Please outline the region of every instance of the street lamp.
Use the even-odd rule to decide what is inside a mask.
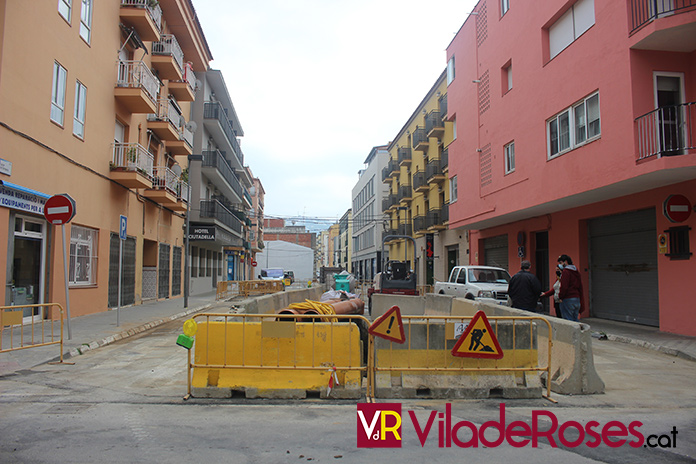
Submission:
[[[190,233],[190,217],[191,185],[192,178],[191,173],[191,161],[203,161],[203,155],[188,155],[189,180],[189,184],[185,225],[185,247],[184,292],[184,308],[187,309],[188,307],[190,276],[190,241],[189,237]]]

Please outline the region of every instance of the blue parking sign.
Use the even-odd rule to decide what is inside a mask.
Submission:
[[[119,235],[121,240],[126,240],[127,238],[127,217],[122,215],[120,216],[120,220]]]

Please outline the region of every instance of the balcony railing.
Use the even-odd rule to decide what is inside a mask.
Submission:
[[[399,224],[398,229],[398,234],[401,235],[411,236],[412,234],[412,225],[410,224]]]
[[[438,209],[433,209],[429,210],[426,214],[426,228],[434,227],[443,224],[441,213],[441,209],[437,208]]]
[[[413,186],[414,190],[418,191],[419,189],[423,187],[427,187],[427,183],[425,179],[425,172],[421,171],[416,171],[415,173],[414,171],[412,178]]]
[[[428,162],[426,166],[426,180],[429,181],[435,177],[444,175],[441,165],[441,161],[439,159],[435,159]]]
[[[388,171],[391,175],[398,174],[400,169],[397,160],[391,159],[388,163]]]
[[[443,224],[449,221],[449,204],[444,204],[441,209],[441,218],[442,224]]]
[[[186,63],[184,67],[184,72],[183,74],[184,80],[189,86],[192,90],[195,90],[196,84],[196,77],[191,64],[190,63]]]
[[[184,54],[175,36],[170,34],[162,34],[160,42],[153,42],[152,47],[152,51],[153,55],[158,55],[171,56],[177,65],[179,70],[183,76],[184,70]]]
[[[690,7],[696,6],[696,0],[630,0],[631,7],[632,33],[645,24],[660,17],[666,16]]]
[[[448,149],[444,149],[440,155],[440,169],[444,171],[444,170],[448,168]]]
[[[220,123],[221,127],[241,164],[243,165],[243,156],[234,130],[225,110],[220,102],[205,102],[204,107],[204,119],[216,119]]]
[[[427,230],[426,223],[426,218],[423,216],[417,216],[413,218],[413,229],[414,233],[416,233],[423,232]]]
[[[444,123],[440,115],[440,111],[432,111],[426,115],[425,120],[425,133],[430,134],[434,130],[444,130]]]
[[[149,0],[121,0],[121,6],[130,7],[143,8],[147,9],[148,13],[150,17],[157,26],[158,30],[162,31],[161,30],[162,16],[162,10],[158,2],[156,3]]]
[[[202,168],[208,167],[215,168],[228,183],[241,200],[243,194],[242,185],[226,159],[220,151],[216,150],[214,151],[206,151],[202,152]]]
[[[183,180],[180,177],[177,181],[176,191],[178,199],[179,199],[185,202],[189,202],[190,188],[188,183]]]
[[[185,120],[176,106],[169,98],[158,99],[157,106],[157,114],[152,114],[148,115],[148,121],[168,121],[180,132],[185,124]]]
[[[424,128],[417,127],[414,131],[412,135],[412,147],[417,149],[418,145],[423,144],[428,144],[428,139]]]
[[[398,148],[397,152],[398,162],[400,164],[404,162],[410,162],[412,158],[411,149],[409,148]]]
[[[200,218],[209,218],[217,220],[239,234],[241,234],[243,229],[241,220],[239,219],[227,208],[223,204],[216,200],[205,200],[200,202]]]
[[[179,196],[180,191],[179,186],[179,177],[170,168],[162,166],[157,166],[153,168],[153,189],[165,189]]]
[[[439,110],[441,118],[444,119],[447,117],[448,108],[447,103],[447,94],[444,94],[439,98],[438,102],[439,106]]]
[[[183,129],[183,138],[186,143],[191,147],[193,147],[194,141],[194,135],[192,131],[186,126],[184,126]]]
[[[399,187],[398,198],[399,201],[406,200],[406,201],[411,199],[412,197],[412,187],[409,185],[403,185]]]
[[[653,157],[681,155],[696,149],[696,141],[693,134],[696,130],[696,102],[690,102],[684,104],[662,107],[652,111],[636,119],[637,130],[638,134],[637,157],[638,161]]]
[[[118,76],[117,87],[140,88],[145,90],[155,103],[158,98],[160,85],[158,80],[152,73],[145,63],[141,61],[119,61]]]
[[[119,168],[130,171],[139,171],[149,177],[153,177],[154,156],[150,153],[141,145],[137,143],[115,143],[113,145],[112,168]]]

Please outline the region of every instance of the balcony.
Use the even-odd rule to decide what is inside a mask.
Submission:
[[[167,208],[176,209],[180,207],[178,203],[182,201],[181,180],[170,168],[162,166],[157,166],[153,168],[153,178],[151,188],[145,190],[144,196]]]
[[[425,132],[429,138],[430,137],[441,138],[444,134],[444,123],[439,111],[432,111],[425,116]]]
[[[147,0],[121,0],[120,13],[120,21],[133,28],[141,39],[145,41],[156,41],[160,40],[160,36],[162,17],[162,11],[159,4],[151,6],[154,2]]]
[[[172,80],[182,80],[184,72],[184,54],[175,36],[171,34],[162,34],[160,40],[152,43],[152,56],[151,60],[153,68],[157,71],[161,79]]]
[[[178,141],[183,139],[183,128],[185,121],[178,106],[171,100],[167,98],[163,98],[158,101],[157,106],[157,110],[155,113],[148,115],[148,129],[152,130],[162,141]],[[169,149],[169,144],[166,145]]]
[[[398,235],[412,236],[412,228],[411,224],[407,224],[405,223],[403,224],[399,224],[398,229]]]
[[[154,161],[154,156],[138,143],[113,143],[112,160],[110,164],[110,178],[124,186],[130,188],[148,188],[152,187],[152,181]]]
[[[398,163],[397,160],[391,159],[390,160],[387,167],[390,177],[394,176],[399,175],[400,171],[400,168]]]
[[[630,0],[631,12],[631,34],[646,24],[660,18],[667,17],[686,10],[692,7],[696,6],[696,0]]]
[[[425,176],[425,171],[416,171],[413,175],[413,187],[415,192],[425,192],[429,190],[429,187],[426,181]]]
[[[683,104],[658,108],[636,119],[637,137],[637,162],[651,158],[659,158],[663,156],[675,156],[693,153],[696,148],[696,142],[694,135],[696,131],[696,101]]]
[[[118,78],[115,90],[115,94],[116,100],[122,104],[126,109],[132,113],[157,113],[157,103],[160,85],[158,80],[149,69],[142,61],[119,61],[118,66]]]
[[[416,235],[417,234],[427,233],[426,220],[427,219],[423,216],[417,216],[413,218],[413,231]]]
[[[443,94],[445,95],[440,96],[438,100],[439,112],[441,117],[443,121],[447,119],[448,108],[447,101],[447,94]]]
[[[225,206],[217,200],[205,200],[200,202],[200,218],[209,218],[217,221],[241,235],[242,233],[242,221],[238,218]]]
[[[433,182],[440,182],[445,181],[446,177],[441,166],[441,159],[435,159],[428,162],[426,166],[426,180],[428,183]]]
[[[232,167],[242,169],[244,160],[235,132],[225,110],[220,102],[205,102],[204,107],[204,123],[208,131],[213,134],[215,140],[225,141],[229,146],[234,155],[231,157]]]
[[[185,63],[184,68],[183,79],[179,80],[169,80],[168,87],[169,93],[175,97],[179,101],[186,101],[191,102],[195,100],[195,96],[196,78],[193,69],[189,63]]]
[[[444,174],[448,171],[448,149],[444,149],[440,155],[440,168]]]
[[[202,152],[202,157],[201,172],[227,197],[232,198],[237,197],[241,202],[244,192],[240,182],[226,158],[224,153],[217,150],[215,151],[206,151]]]
[[[417,127],[414,131],[412,135],[412,147],[418,151],[427,152],[429,145],[429,141],[424,128]]]
[[[409,148],[398,148],[397,153],[398,162],[399,166],[404,165],[410,165],[412,160],[411,149]]]
[[[403,186],[399,186],[398,193],[398,201],[401,202],[411,201],[413,197],[412,191],[412,187],[409,185],[401,185]]]
[[[429,230],[439,230],[446,229],[442,216],[442,210],[439,208],[435,209],[432,209],[427,212],[426,217],[426,228]]]
[[[193,134],[187,125],[181,128],[181,138],[178,140],[166,142],[166,148],[168,152],[172,155],[176,156],[180,155],[185,156],[191,155],[193,152]]]

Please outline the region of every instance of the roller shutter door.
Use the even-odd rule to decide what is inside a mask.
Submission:
[[[591,314],[596,317],[655,326],[659,326],[659,307],[655,209],[639,211],[589,220],[590,263],[590,304]]]
[[[507,235],[493,237],[484,239],[484,252],[485,250],[484,264],[488,266],[500,267],[509,270],[508,263],[508,240]]]

